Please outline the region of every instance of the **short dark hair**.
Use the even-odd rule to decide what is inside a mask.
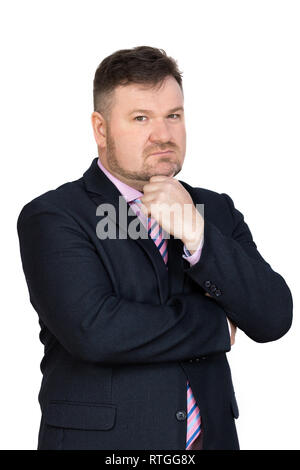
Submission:
[[[130,49],[125,49],[119,50],[104,59],[98,67],[95,73],[93,84],[93,96],[94,110],[101,113],[108,118],[112,102],[112,95],[115,88],[120,85],[125,85],[133,83],[143,84],[155,87],[161,85],[166,77],[171,76],[175,78],[183,93],[182,80],[182,73],[178,69],[177,62],[171,57],[167,57],[165,50],[146,46],[140,46]]]

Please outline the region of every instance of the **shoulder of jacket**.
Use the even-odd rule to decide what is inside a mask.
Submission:
[[[83,190],[82,178],[69,182],[63,184],[54,189],[49,190],[35,197],[24,205],[21,209],[18,218],[18,222],[24,217],[28,215],[32,215],[46,208],[60,211],[68,208],[69,205],[73,203],[74,205],[74,198],[78,197]]]
[[[201,199],[206,202],[210,201],[215,202],[220,201],[220,203],[226,203],[225,199],[227,195],[225,193],[221,193],[207,188],[199,187],[194,187],[183,181],[179,180],[179,181],[185,188],[190,194],[195,201],[196,198],[197,202],[201,202]]]

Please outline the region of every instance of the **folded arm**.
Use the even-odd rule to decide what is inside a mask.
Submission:
[[[205,219],[204,230],[204,241],[199,262],[186,269],[186,274],[190,277],[210,295],[216,303],[222,307],[231,321],[251,338],[258,342],[266,342],[278,339],[288,331],[292,322],[292,298],[290,290],[282,276],[274,271],[271,267],[263,258],[257,249],[248,226],[244,220],[243,214],[235,208],[232,200],[228,195],[223,193],[224,204],[220,211],[228,213],[228,217],[232,217],[232,223],[233,229],[231,235],[225,235],[211,222]]]
[[[91,240],[74,219],[55,206],[45,201],[35,200],[22,208],[17,225],[23,269],[28,287],[31,303],[42,321],[64,348],[76,357],[87,361],[109,363],[147,363],[186,360],[200,356],[230,350],[230,339],[224,310],[212,300],[206,297],[201,292],[186,295],[182,294],[171,297],[165,305],[155,305],[132,301],[119,297],[115,292],[108,273]]]

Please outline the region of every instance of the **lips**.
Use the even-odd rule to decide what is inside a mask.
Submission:
[[[170,150],[167,150],[165,151],[157,152],[150,154],[153,155],[161,155],[166,154],[174,151]]]

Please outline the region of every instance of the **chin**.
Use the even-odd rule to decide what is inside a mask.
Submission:
[[[178,170],[178,165],[177,163],[163,162],[158,162],[154,170],[156,173],[157,174],[167,175],[171,175]]]

